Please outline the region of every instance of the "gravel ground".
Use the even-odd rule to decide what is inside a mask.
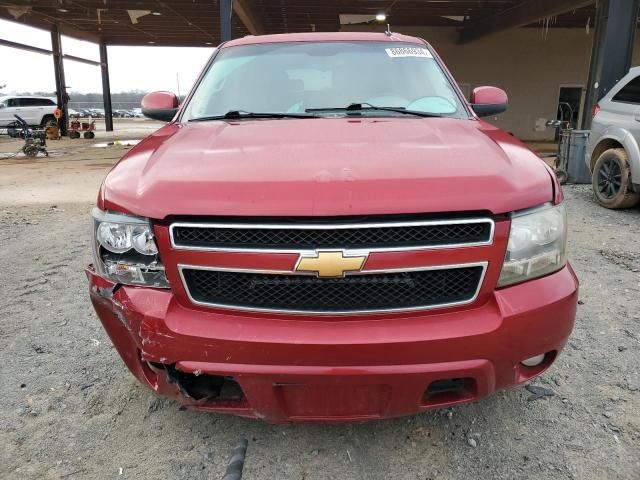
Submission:
[[[15,205],[0,202],[0,383],[3,392],[0,419],[0,479],[51,478],[220,479],[232,448],[242,436],[250,439],[244,479],[504,479],[509,478],[640,479],[640,264],[640,209],[613,213],[596,206],[588,186],[568,186],[566,192],[571,219],[570,258],[583,284],[576,327],[567,347],[553,368],[533,384],[551,389],[555,395],[530,401],[531,394],[523,388],[502,392],[480,402],[406,418],[359,425],[311,425],[271,426],[259,421],[180,410],[178,403],[158,398],[135,381],[124,366],[96,318],[89,301],[83,267],[89,260],[89,200],[77,203]]]

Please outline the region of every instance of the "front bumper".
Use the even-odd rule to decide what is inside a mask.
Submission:
[[[286,318],[235,312],[205,311],[188,308],[176,300],[171,291],[114,285],[87,269],[92,302],[104,327],[127,366],[140,381],[159,393],[176,399],[187,407],[265,419],[274,423],[297,421],[359,421],[400,416],[482,398],[497,390],[522,383],[546,370],[564,346],[572,330],[577,306],[578,283],[572,268],[568,267],[546,277],[493,292],[487,301],[476,308],[450,312],[431,311],[387,318],[361,316],[341,321],[323,318]],[[212,396],[195,395],[193,384],[203,379],[234,379],[242,392]],[[547,354],[543,363],[535,367],[524,367],[520,361],[543,353]],[[456,385],[451,389],[439,387]]]

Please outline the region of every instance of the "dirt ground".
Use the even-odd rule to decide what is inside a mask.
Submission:
[[[48,160],[40,154],[36,159],[27,158],[21,154],[14,156],[23,145],[23,141],[0,135],[0,204],[47,204],[52,202],[69,203],[95,199],[102,179],[108,170],[130,147],[115,145],[101,148],[94,145],[141,139],[158,128],[161,124],[151,121],[139,119],[115,119],[115,132],[98,131],[94,140],[79,139],[71,140],[65,137],[60,140],[48,140],[47,147],[50,156]]]
[[[533,384],[551,389],[555,395],[536,400],[523,388],[498,393],[480,402],[401,419],[358,425],[311,425],[271,426],[259,421],[183,410],[174,402],[157,398],[128,373],[102,328],[90,305],[83,268],[90,261],[89,213],[102,177],[127,147],[93,148],[91,143],[51,142],[51,151],[62,152],[47,159],[0,159],[0,383],[3,392],[0,410],[0,479],[82,478],[181,479],[221,479],[232,449],[241,437],[250,439],[244,479],[566,479],[640,479],[640,209],[612,212],[596,206],[589,186],[567,186],[565,190],[571,223],[570,258],[582,283],[576,327],[567,347],[553,368]],[[0,138],[0,152],[11,152],[19,144]],[[126,138],[141,138],[123,130],[117,134]]]

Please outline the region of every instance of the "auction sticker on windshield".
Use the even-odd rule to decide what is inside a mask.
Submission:
[[[394,58],[412,57],[433,58],[433,57],[429,50],[425,48],[413,47],[395,47],[385,49],[389,57]]]

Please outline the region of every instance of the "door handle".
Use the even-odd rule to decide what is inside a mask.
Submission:
[[[634,120],[638,122],[640,122],[640,108],[634,111]]]

